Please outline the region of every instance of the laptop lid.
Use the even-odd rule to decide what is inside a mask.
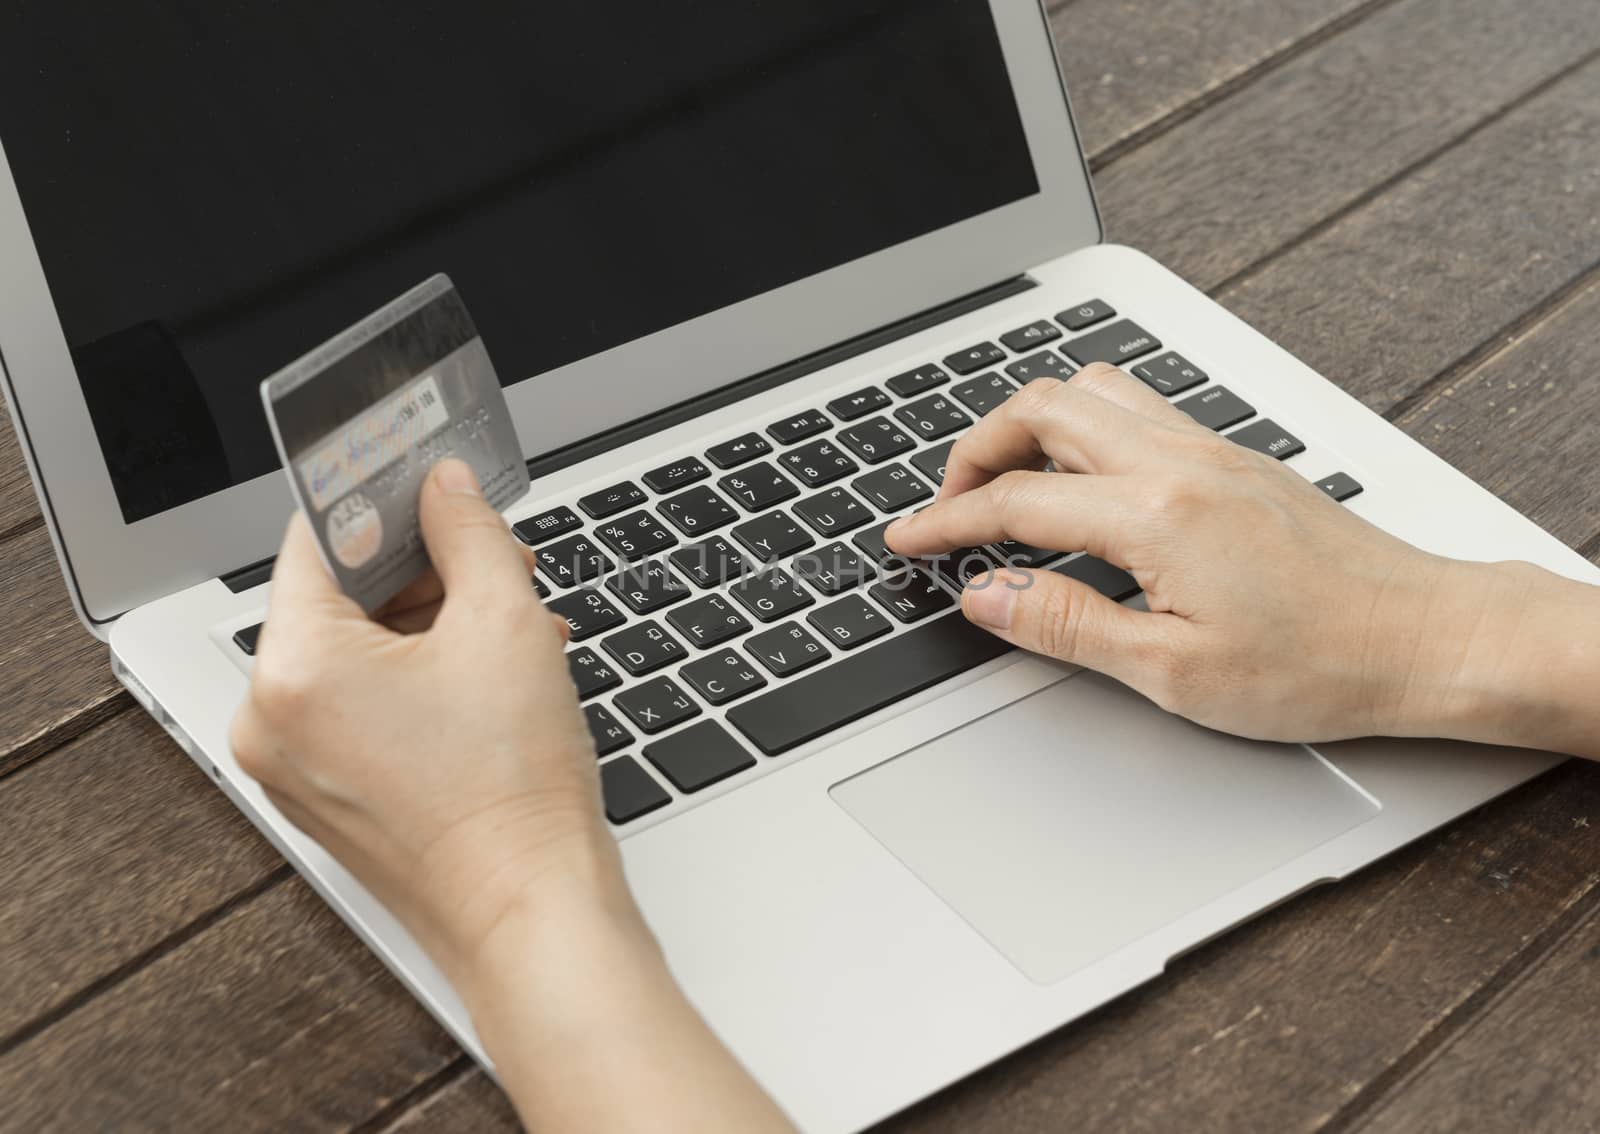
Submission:
[[[49,0],[25,0],[0,17],[0,357],[15,418],[79,609],[91,623],[271,555],[292,506],[255,392],[261,378],[437,271],[452,276],[489,344],[529,457],[581,440],[989,285],[1101,237],[1097,217],[1040,0],[703,0],[695,4],[528,5],[507,0],[296,0],[267,6],[163,5],[141,0],[99,8],[93,20]]]

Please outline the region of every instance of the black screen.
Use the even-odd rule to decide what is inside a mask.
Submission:
[[[0,132],[126,519],[130,522],[272,470],[278,465],[256,391],[262,378],[437,271],[449,274],[468,302],[503,381],[518,381],[1038,192],[987,0],[722,0],[538,4],[508,0],[132,0],[86,7],[54,0],[13,0],[0,15]]]

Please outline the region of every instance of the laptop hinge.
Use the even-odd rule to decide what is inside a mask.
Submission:
[[[707,393],[666,408],[528,461],[529,477],[538,478],[612,450],[733,403],[816,372],[1039,286],[1025,273]],[[269,581],[274,559],[268,558],[220,577],[232,592],[239,593]]]

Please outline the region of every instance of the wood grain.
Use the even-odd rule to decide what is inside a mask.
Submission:
[[[1600,67],[1600,61],[1582,68],[1336,223],[1218,294],[1220,301],[1380,413],[1499,334],[1504,327],[1600,262]]]
[[[453,1079],[441,1089],[382,1128],[383,1134],[446,1134],[453,1131],[510,1134],[521,1129],[517,1116],[509,1100],[496,1084],[475,1066]]]
[[[1412,168],[1600,48],[1600,19],[1570,0],[1530,0],[1442,5],[1433,0],[1404,0],[1321,44],[1251,86],[1249,97],[1228,99],[1185,125],[1111,165],[1095,178],[1110,238],[1147,251],[1203,289],[1211,289]]]
[[[164,955],[44,1032],[0,1057],[0,1096],[6,1099],[4,1123],[11,1129],[310,1131],[344,1129],[409,1091],[458,1056],[457,1047],[297,877]]]
[[[0,797],[0,957],[0,1049],[8,1046],[14,1033],[38,1017],[53,1012],[243,891],[283,874],[282,859],[148,716],[127,711],[9,779]]]
[[[0,394],[0,546],[10,536],[41,521],[40,511],[10,418],[9,406]]]

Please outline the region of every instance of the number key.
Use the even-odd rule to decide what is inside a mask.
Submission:
[[[657,508],[680,532],[691,535],[713,530],[735,519],[738,514],[708,486],[699,486],[662,501]]]
[[[535,557],[542,571],[558,586],[566,587],[594,578],[613,566],[613,561],[583,536],[576,536],[536,550]]]
[[[718,486],[749,512],[763,511],[797,495],[800,490],[768,462],[762,462],[730,474],[718,480]]]
[[[596,535],[626,561],[633,561],[675,545],[676,537],[649,512],[641,510],[622,517],[604,522],[596,527]]]
[[[914,448],[915,440],[888,418],[880,416],[841,431],[838,440],[869,464],[876,464]]]
[[[780,463],[807,486],[813,488],[820,487],[858,470],[858,465],[832,442],[824,439],[784,453],[779,457]]]
[[[896,411],[896,417],[910,428],[912,432],[926,439],[935,440],[967,427],[972,422],[969,417],[940,393],[902,407]]]

